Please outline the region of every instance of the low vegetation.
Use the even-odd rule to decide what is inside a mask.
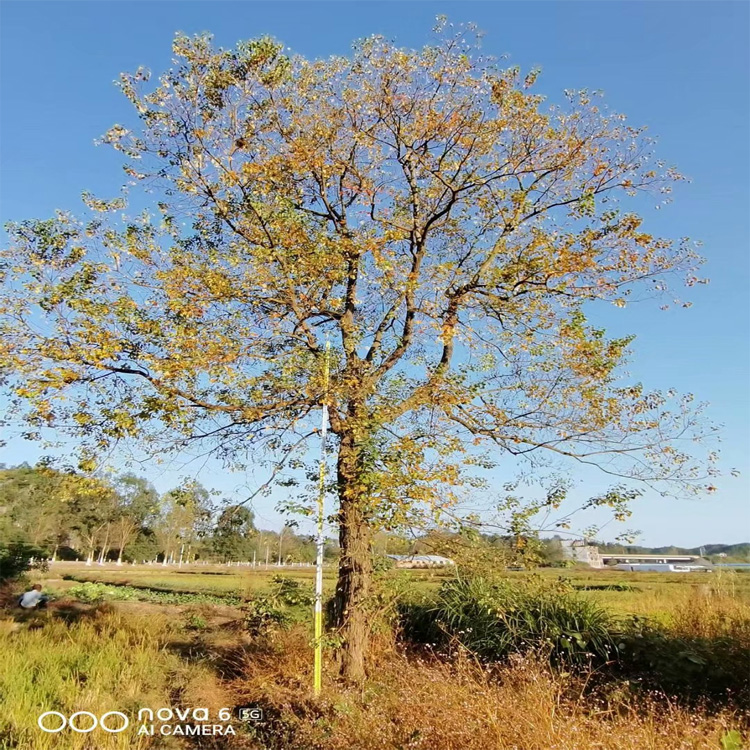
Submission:
[[[459,576],[442,584],[430,613],[436,640],[453,639],[481,658],[496,660],[511,654],[543,653],[553,661],[589,662],[593,659],[606,661],[616,656],[617,642],[611,616],[594,601],[584,598],[563,583],[551,584],[539,579],[528,579],[522,583],[484,577],[464,578]]]
[[[109,585],[91,582],[86,582],[75,585],[67,590],[67,594],[85,603],[98,603],[108,601],[145,601],[166,604],[204,604],[237,605],[243,600],[236,596],[226,595],[220,596],[208,594],[163,591],[155,589],[139,588],[123,585]]]
[[[202,572],[137,572],[91,568],[80,572],[67,590],[51,573],[32,572],[56,598],[47,611],[26,614],[12,608],[12,597],[0,617],[8,654],[0,665],[0,747],[66,750],[205,747],[244,750],[469,750],[491,748],[510,750],[650,749],[739,750],[750,736],[748,677],[750,673],[750,613],[745,576],[680,577],[588,571],[517,573],[464,577],[425,572],[383,571],[372,617],[374,670],[359,687],[338,681],[333,658],[334,631],[326,639],[323,698],[312,697],[311,579],[308,571]],[[238,727],[234,738],[136,737],[130,730],[121,734],[41,734],[35,720],[43,710],[104,712],[113,708],[132,713],[140,707],[234,706],[254,704],[264,711],[264,721]],[[201,578],[194,591],[164,591],[165,578],[175,586]],[[130,574],[137,587],[115,583]],[[661,592],[661,611],[654,609]]]
[[[37,719],[43,711],[56,710],[68,715],[83,710],[99,715],[111,710],[134,712],[141,706],[168,706],[179,700],[202,699],[207,692],[222,692],[210,668],[183,660],[173,648],[180,640],[179,630],[173,619],[162,613],[121,613],[105,605],[89,610],[62,610],[39,614],[28,621],[19,623],[9,619],[0,620],[4,640],[3,657],[0,661],[0,694],[3,700],[0,715],[0,747],[24,750],[50,750],[94,748],[108,750],[139,747],[138,740],[129,732],[109,734],[99,731],[94,735],[78,734],[68,731],[62,734],[42,733],[37,726]]]
[[[242,676],[233,684],[243,701],[255,701],[265,708],[269,721],[255,730],[261,747],[271,750],[350,750],[488,750],[578,750],[593,748],[604,750],[656,750],[684,748],[694,750],[741,749],[741,738],[747,730],[747,719],[737,707],[712,710],[681,705],[660,695],[629,690],[627,683],[608,684],[593,691],[594,671],[561,672],[531,656],[515,656],[501,664],[483,665],[464,650],[448,660],[432,655],[417,656],[393,648],[379,652],[377,673],[359,689],[328,680],[321,702],[310,697],[307,669],[312,656],[305,633],[290,631],[282,641],[256,644],[243,655]]]

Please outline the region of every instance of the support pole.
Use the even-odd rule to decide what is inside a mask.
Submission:
[[[322,408],[321,443],[318,504],[317,513],[317,542],[314,616],[315,636],[314,667],[314,696],[319,696],[321,692],[322,678],[322,648],[323,626],[322,604],[323,596],[323,565],[324,543],[324,508],[326,457],[326,436],[327,432],[329,375],[330,343],[327,339],[324,364],[324,396]]]

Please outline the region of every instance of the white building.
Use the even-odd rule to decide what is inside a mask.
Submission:
[[[394,560],[397,568],[425,568],[453,566],[455,563],[452,559],[436,555],[399,555],[389,554],[387,557]]]
[[[562,551],[565,558],[586,564],[593,568],[600,568],[604,566],[597,546],[588,544],[586,540],[561,540]]]

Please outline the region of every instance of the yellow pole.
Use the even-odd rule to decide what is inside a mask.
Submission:
[[[327,339],[324,364],[324,397],[322,409],[321,446],[317,524],[317,541],[316,574],[314,617],[315,639],[314,666],[314,696],[319,696],[321,691],[322,677],[322,647],[323,625],[322,603],[323,597],[323,563],[324,541],[324,512],[327,410],[329,374],[330,343]]]

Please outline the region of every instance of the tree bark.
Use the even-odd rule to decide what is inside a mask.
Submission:
[[[339,514],[339,532],[340,552],[339,571],[334,603],[334,619],[342,640],[342,647],[339,652],[341,675],[354,681],[361,681],[366,675],[366,662],[370,639],[370,631],[367,608],[372,574],[371,546],[372,542],[366,507],[367,499],[362,479],[361,455],[352,436],[345,434],[341,437],[337,466],[340,509]]]

